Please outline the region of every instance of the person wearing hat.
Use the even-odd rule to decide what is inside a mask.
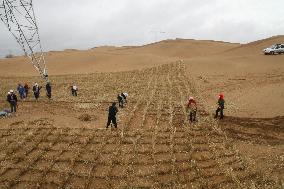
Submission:
[[[195,101],[193,97],[191,97],[188,99],[188,103],[187,108],[189,111],[189,118],[190,122],[196,121],[197,107],[196,101]]]
[[[106,128],[108,128],[112,121],[112,124],[113,122],[115,128],[117,128],[116,113],[117,115],[118,110],[116,106],[116,104],[114,101],[110,107],[109,106],[108,120]]]
[[[223,119],[224,117],[224,113],[223,112],[225,103],[224,96],[223,94],[220,94],[219,97],[217,104],[218,104],[218,107],[216,111],[215,118],[219,118],[218,117],[220,111],[220,119]]]
[[[13,90],[10,90],[8,93],[7,97],[7,101],[9,102],[11,109],[11,113],[16,112],[17,104],[17,98],[16,93],[15,95]]]
[[[124,102],[127,103],[127,101],[128,93],[124,92],[125,93],[121,93],[121,97],[122,97]]]
[[[42,87],[40,86],[36,83],[35,84],[33,87],[34,96],[37,101],[40,95],[40,91]]]
[[[73,86],[70,86],[72,96],[77,96],[78,87],[75,85],[71,85]]]

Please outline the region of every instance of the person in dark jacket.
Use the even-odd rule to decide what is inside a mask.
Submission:
[[[51,99],[51,86],[50,82],[47,82],[46,87],[46,94],[49,99]]]
[[[119,105],[119,107],[123,108],[123,98],[119,93],[117,97],[117,98]]]
[[[10,92],[8,92],[7,99],[8,103],[9,102],[11,109],[11,113],[16,112],[17,106],[17,98],[16,93],[15,95],[13,90],[10,90]]]
[[[40,86],[36,83],[35,84],[33,87],[34,96],[37,101],[40,95],[40,91],[42,87]]]
[[[224,95],[222,94],[219,95],[218,103],[218,107],[216,111],[215,118],[218,118],[219,111],[220,113],[220,119],[223,119],[224,117],[224,113],[223,112],[225,104]]]
[[[30,88],[26,82],[24,86],[26,98],[28,97],[29,90]]]
[[[114,102],[113,101],[112,106],[109,107],[108,120],[106,128],[108,128],[111,123],[112,122],[116,129],[117,127],[116,115],[118,111],[118,110],[116,106],[116,103]]]

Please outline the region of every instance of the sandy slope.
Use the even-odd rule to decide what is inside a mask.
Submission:
[[[199,57],[185,60],[185,62],[189,64],[188,69],[190,75],[194,75],[203,95],[207,96],[208,104],[213,112],[215,108],[216,99],[219,93],[224,92],[227,102],[227,113],[232,116],[253,117],[271,117],[283,115],[284,111],[284,55],[266,56],[261,53],[262,49],[276,43],[284,42],[284,36],[279,36],[247,44],[217,55],[206,57]]]
[[[284,43],[284,35],[280,35],[278,36],[274,36],[270,38],[260,40],[246,44],[240,46],[229,50],[227,54],[231,55],[235,55],[252,54],[260,54],[262,49],[269,47],[274,44],[283,43]]]
[[[184,63],[180,64],[169,64],[140,71],[112,73],[54,76],[53,89],[53,100],[49,101],[44,97],[43,90],[39,102],[35,102],[31,96],[25,101],[19,103],[19,111],[17,115],[7,119],[0,119],[1,155],[0,188],[38,188],[34,186],[50,186],[47,188],[66,188],[70,186],[77,188],[87,181],[85,188],[95,188],[99,185],[103,188],[123,188],[135,184],[137,188],[147,187],[168,188],[174,188],[175,183],[179,186],[201,188],[240,188],[239,186],[250,186],[253,182],[259,188],[270,188],[263,186],[268,182],[271,189],[279,185],[278,180],[283,179],[283,169],[284,163],[281,159],[283,154],[283,117],[272,119],[250,119],[234,117],[227,117],[221,122],[217,121],[206,111],[207,107],[206,103],[199,103],[198,123],[188,123],[185,107],[188,92],[198,96],[198,101],[207,100],[198,91],[193,81],[188,79]],[[118,130],[105,129],[108,107],[122,89],[130,92],[127,105],[123,109],[119,107],[118,120]],[[75,98],[70,96],[68,86],[75,79],[80,88],[79,96]],[[4,84],[15,82],[13,78],[8,78]],[[111,83],[109,78],[116,78]],[[0,101],[0,107],[5,102]],[[67,173],[67,177],[57,175],[63,175]],[[14,183],[12,178],[19,182]],[[268,155],[273,153],[272,158]]]
[[[184,40],[185,39],[168,40],[143,46],[135,47],[123,47],[119,48],[106,46],[92,49],[86,51],[68,50],[61,52],[47,52],[46,57],[50,75],[73,74],[80,74],[102,72],[113,72],[126,71],[156,66],[162,64],[183,60],[188,64],[189,74],[195,77],[204,95],[207,96],[209,105],[213,110],[215,106],[216,95],[220,92],[224,92],[228,103],[228,109],[229,115],[272,117],[283,114],[284,110],[283,94],[283,90],[284,55],[264,56],[261,51],[264,48],[276,43],[284,42],[284,36],[277,36],[243,45],[212,41]],[[18,57],[12,59],[0,60],[0,76],[33,76],[37,74],[26,58],[22,57]]]
[[[193,40],[187,39],[189,40],[181,39],[178,39],[174,40],[167,40],[139,47],[132,47],[120,50],[122,51],[120,52],[125,52],[137,54],[144,53],[142,54],[147,54],[156,55],[164,57],[173,57],[181,59],[191,58],[195,57],[206,56],[218,53],[229,50],[230,49],[235,48],[240,46],[240,44],[227,43],[223,42],[206,40]]]
[[[283,36],[279,36],[244,45],[207,41],[181,40],[165,41],[140,47],[102,47],[85,51],[67,50],[63,52],[49,52],[47,56],[53,87],[53,99],[50,103],[44,96],[44,91],[39,102],[35,102],[32,97],[20,103],[17,115],[10,118],[0,120],[1,152],[0,188],[38,188],[38,186],[46,186],[52,188],[79,187],[85,184],[85,188],[93,188],[99,185],[103,188],[109,188],[137,183],[142,186],[155,186],[162,189],[166,182],[171,189],[178,183],[197,188],[277,188],[284,176],[283,146],[284,78],[284,55],[262,56],[261,49],[272,44],[284,41]],[[8,89],[14,88],[17,82],[27,81],[31,85],[37,77],[18,77],[22,75],[29,76],[37,75],[23,57],[0,61],[0,108],[7,107],[7,103],[3,100]],[[119,131],[104,129],[108,106],[122,90],[127,90],[130,94],[128,106],[119,112]],[[184,106],[189,95],[196,96],[200,106],[198,114],[199,122],[192,124],[185,123],[187,115]],[[214,112],[216,99],[219,92],[224,92],[226,101],[225,120],[218,122],[209,114]],[[78,83],[80,89],[78,98],[71,98],[68,87],[74,82]],[[129,70],[146,68],[147,66],[155,68],[132,72],[118,72]],[[81,115],[90,115],[90,121],[82,121]],[[111,72],[112,70],[118,73],[84,74],[95,72]],[[180,64],[172,64],[156,67],[155,66],[172,62],[180,62]]]
[[[109,72],[126,71],[145,68],[167,63],[173,62],[177,60],[182,59],[213,54],[220,52],[239,46],[238,44],[233,44],[221,42],[207,41],[185,40],[178,39],[180,40],[169,40],[139,47],[124,47],[120,48],[112,47],[102,47],[84,51],[68,50],[61,52],[48,52],[46,55],[46,59],[48,66],[50,75],[73,74],[81,74],[99,72]],[[29,60],[22,57],[5,60],[0,60],[0,67],[1,65],[0,75],[10,75],[17,76],[21,75],[26,76],[37,75],[32,66],[28,64]]]
[[[216,96],[221,92],[225,93],[228,109],[226,110],[228,115],[263,117],[271,117],[279,115],[283,115],[284,109],[283,93],[284,67],[284,55],[266,56],[262,55],[262,49],[276,43],[280,43],[284,42],[284,36],[276,36],[270,38],[261,40],[247,44],[236,44],[214,41],[202,40],[204,41],[179,39],[162,41],[157,43],[136,47],[111,47],[107,46],[103,47],[95,48],[86,51],[70,50],[66,50],[62,52],[47,52],[46,57],[50,75],[73,74],[81,74],[101,72],[113,72],[126,71],[146,68],[182,60],[188,65],[188,74],[195,79],[198,84],[202,95],[206,96],[208,104],[212,111],[215,109]],[[22,57],[12,58],[13,59],[0,60],[0,76],[36,76],[37,74],[26,58]]]
[[[135,69],[139,69],[160,64],[164,63],[168,63],[172,61],[171,59],[157,56],[153,55],[133,54],[129,54],[125,53],[121,54],[109,49],[98,49],[100,48],[86,51],[75,51],[53,52],[47,52],[46,59],[50,75],[73,74],[81,74],[99,72],[103,72],[126,71]],[[31,65],[27,63],[29,60],[22,57],[2,61],[4,60],[0,61],[0,66],[5,69],[1,69],[0,74],[5,76],[9,75],[18,76],[20,75],[25,76],[34,76],[38,75]]]

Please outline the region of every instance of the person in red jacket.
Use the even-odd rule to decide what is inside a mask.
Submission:
[[[188,101],[187,108],[187,109],[189,112],[189,118],[190,122],[196,121],[197,108],[197,104],[193,97],[190,97]]]

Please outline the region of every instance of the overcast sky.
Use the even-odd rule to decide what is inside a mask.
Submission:
[[[107,45],[114,45],[118,46],[127,45],[140,45],[166,39],[182,38],[199,39],[207,39],[246,43],[256,40],[276,35],[284,34],[284,0],[177,0],[79,0],[34,0],[33,3],[43,47],[45,51],[69,49],[73,48],[78,49],[86,49],[98,46]],[[1,21],[0,23],[0,56],[4,56],[10,52],[14,54],[18,54],[22,51]]]

